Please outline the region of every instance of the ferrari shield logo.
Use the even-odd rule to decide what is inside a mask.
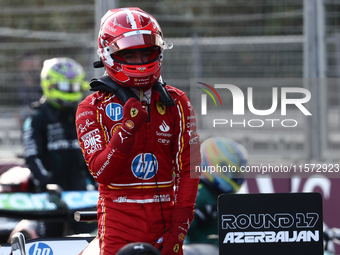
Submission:
[[[178,253],[179,249],[179,244],[178,243],[174,245],[176,246],[173,247],[173,251],[176,253]]]
[[[161,115],[164,115],[166,111],[166,106],[161,103],[157,101],[156,103],[156,107],[158,111]]]
[[[138,113],[139,112],[138,109],[137,109],[133,107],[130,109],[130,113],[131,117],[135,117]]]

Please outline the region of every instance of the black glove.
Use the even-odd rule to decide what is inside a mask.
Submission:
[[[209,219],[216,219],[217,217],[217,205],[215,204],[205,204],[205,205],[195,208],[195,210],[194,219],[197,221],[198,225],[205,224],[208,220]]]

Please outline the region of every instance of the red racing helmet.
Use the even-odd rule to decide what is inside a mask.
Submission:
[[[139,88],[145,88],[154,85],[158,80],[161,74],[161,69],[163,53],[164,49],[172,49],[172,43],[168,43],[163,40],[163,35],[160,26],[154,17],[139,8],[134,7],[109,10],[102,18],[98,39],[98,48],[97,52],[105,68],[108,75],[115,81],[124,86]],[[152,53],[148,61],[144,63],[127,63],[119,56],[118,52],[122,50],[137,50],[150,47]]]

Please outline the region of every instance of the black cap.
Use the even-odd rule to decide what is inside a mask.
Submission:
[[[119,250],[116,254],[117,255],[161,255],[160,251],[158,250],[152,245],[148,243],[138,242],[134,242],[136,243],[131,243],[126,245]]]

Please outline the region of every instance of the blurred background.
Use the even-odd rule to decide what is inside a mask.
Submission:
[[[298,129],[289,130],[280,128],[263,131],[260,136],[255,130],[243,129],[228,130],[227,136],[245,145],[250,155],[250,164],[256,164],[260,162],[301,163],[319,162],[340,163],[340,63],[340,0],[167,0],[142,0],[136,1],[124,0],[60,0],[56,1],[38,0],[0,0],[0,163],[18,163],[22,152],[20,131],[22,118],[28,113],[27,105],[41,96],[36,87],[39,83],[39,75],[43,60],[54,57],[66,56],[75,59],[85,67],[87,80],[100,76],[104,70],[95,70],[91,64],[98,59],[96,52],[100,18],[110,9],[122,7],[136,6],[152,14],[160,23],[166,40],[174,43],[174,48],[170,51],[165,52],[162,75],[167,84],[176,86],[189,94],[191,78],[260,78],[305,79],[303,86],[311,91],[312,99],[309,106],[313,113],[313,118],[302,120]],[[250,180],[244,185],[243,192],[270,192],[315,191],[321,192],[329,206],[325,213],[329,220],[328,226],[340,225],[336,212],[339,212],[338,187],[338,179],[310,183],[306,180],[282,181],[264,179]],[[260,109],[267,109],[271,104],[271,83],[260,85],[254,93],[254,105]],[[203,132],[201,139],[207,138]]]
[[[87,79],[101,75],[104,69],[94,69],[91,64],[98,59],[96,52],[100,18],[109,9],[130,6],[137,6],[150,13],[159,21],[165,35],[165,39],[174,43],[174,49],[165,53],[162,75],[167,84],[176,86],[189,93],[190,78],[325,78],[337,80],[326,85],[316,81],[304,85],[312,92],[313,123],[307,121],[294,130],[296,136],[292,136],[291,130],[271,129],[272,137],[262,136],[248,130],[231,130],[233,138],[246,144],[253,157],[264,161],[262,155],[280,155],[286,160],[292,156],[287,151],[294,152],[294,158],[321,159],[333,160],[339,158],[340,146],[340,90],[338,80],[340,72],[340,0],[286,0],[232,0],[228,1],[214,0],[162,0],[158,1],[80,0],[68,1],[20,0],[0,0],[0,76],[0,158],[10,159],[21,153],[20,131],[21,121],[28,111],[25,106],[41,96],[37,86],[42,63],[47,58],[66,56],[73,58],[85,67]],[[258,86],[254,93],[254,105],[259,109],[265,109],[271,102],[271,84]]]

